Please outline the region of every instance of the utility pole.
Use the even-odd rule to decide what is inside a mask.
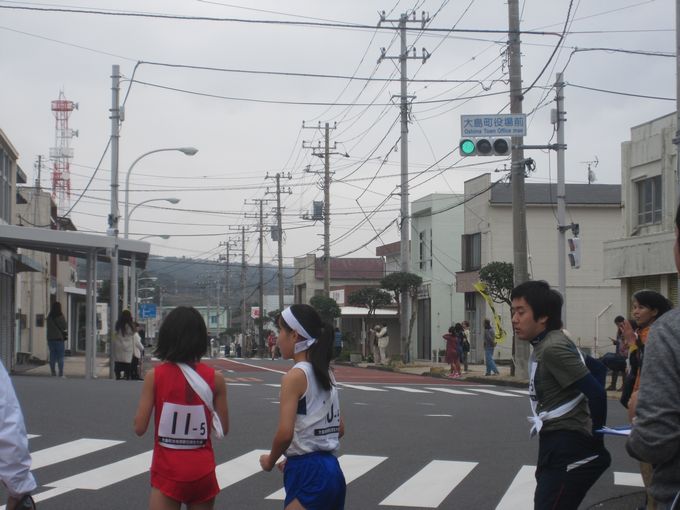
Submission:
[[[334,142],[332,150],[330,146],[329,123],[326,122],[324,126],[324,142],[323,151],[320,142],[315,148],[303,141],[303,148],[312,148],[312,155],[323,158],[324,162],[323,184],[324,196],[324,207],[323,211],[324,227],[324,295],[330,298],[330,269],[331,265],[330,244],[330,185],[331,181],[330,158],[330,154],[341,154],[349,158],[349,154],[336,152],[337,144]],[[318,127],[308,129],[321,129],[320,121]],[[305,170],[310,173],[319,173],[309,170]],[[336,129],[337,123],[331,128]],[[303,121],[303,128],[307,128],[306,127]]]
[[[680,0],[676,0],[675,4],[676,24],[676,133],[673,142],[676,146],[676,208],[680,202]],[[678,280],[678,290],[680,293],[680,277]]]
[[[558,255],[557,259],[558,263],[558,287],[563,299],[562,314],[563,327],[567,328],[566,319],[567,296],[566,291],[566,230],[572,227],[566,225],[566,199],[565,176],[565,152],[566,146],[564,145],[565,135],[564,124],[566,121],[566,113],[564,110],[564,86],[563,75],[561,72],[556,74],[556,80],[555,84],[556,92],[556,109],[554,117],[554,124],[556,125],[558,150],[557,148],[557,202],[558,238],[557,243]]]
[[[227,237],[227,241],[220,243],[220,246],[224,246],[226,250],[226,255],[219,255],[219,261],[226,261],[225,272],[225,310],[227,315],[226,320],[226,326],[227,330],[230,326],[231,318],[230,303],[229,305],[230,295],[230,261],[231,263],[230,254],[230,248],[233,244],[233,241]],[[219,317],[218,320],[219,323]]]
[[[385,18],[384,10],[380,16],[379,26],[385,22],[398,23],[398,28],[400,32],[400,54],[396,56],[387,56],[385,48],[381,48],[381,54],[378,60],[378,64],[384,59],[394,59],[400,61],[401,80],[400,101],[401,135],[400,141],[401,149],[401,181],[400,192],[401,198],[400,227],[401,239],[400,246],[401,272],[410,272],[410,230],[408,160],[408,128],[409,102],[415,96],[407,96],[407,63],[408,59],[422,58],[422,63],[426,62],[430,55],[423,47],[422,52],[422,57],[416,57],[416,48],[412,48],[410,55],[406,39],[406,28],[408,22],[419,22],[423,28],[430,21],[423,11],[421,20],[416,20],[414,10],[410,19],[407,13],[401,13],[399,20],[389,20]],[[405,290],[400,297],[400,323],[401,351],[405,361],[410,361],[410,352],[406,352],[406,346],[409,340],[410,296]]]
[[[279,312],[283,311],[284,305],[283,265],[282,242],[282,227],[281,190],[280,181],[281,177],[291,179],[292,177],[290,173],[286,175],[277,172],[274,176],[269,176],[268,172],[265,178],[272,178],[276,180],[276,214],[277,222],[276,239],[274,239],[278,245],[278,270],[277,274],[278,278],[278,306]],[[292,194],[292,190],[290,188],[284,193]],[[269,193],[268,188],[266,193]]]
[[[523,142],[523,137],[512,137],[511,169],[513,228],[513,252],[514,284],[517,285],[528,280],[527,236],[525,198],[525,172]],[[519,0],[508,0],[509,14],[509,28],[508,41],[510,88],[510,108],[512,114],[521,114],[523,97],[521,71]],[[511,367],[511,374],[524,378],[528,377],[529,346],[527,342],[517,342],[513,334],[513,363]]]
[[[265,352],[263,320],[264,318],[264,268],[263,253],[264,231],[264,214],[263,207],[265,203],[272,201],[268,199],[254,199],[253,202],[259,204],[259,286],[259,298],[260,318],[258,326],[258,336],[259,334],[258,349],[259,353],[263,356]]]
[[[109,365],[109,377],[113,379],[114,373],[113,339],[115,332],[115,324],[118,319],[118,232],[119,211],[118,198],[118,187],[119,142],[120,116],[119,97],[120,75],[119,65],[112,65],[112,86],[111,128],[111,189],[110,210],[107,234],[114,237],[114,244],[111,254],[110,306],[109,339],[110,360]]]
[[[241,252],[242,257],[241,262],[241,294],[242,298],[241,319],[241,344],[242,350],[246,348],[245,344],[246,332],[246,322],[247,318],[246,313],[246,273],[247,265],[246,267],[245,242],[245,227],[241,227]]]

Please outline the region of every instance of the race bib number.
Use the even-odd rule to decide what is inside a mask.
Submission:
[[[204,405],[184,405],[164,402],[158,427],[158,440],[160,445],[172,449],[195,449],[203,447],[208,439],[207,426],[204,409]]]

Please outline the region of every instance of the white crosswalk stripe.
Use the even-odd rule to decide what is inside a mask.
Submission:
[[[475,394],[468,391],[466,391],[458,390],[447,387],[428,387],[425,389],[439,392],[448,393],[456,395],[475,395]]]
[[[65,443],[31,453],[32,465],[33,470],[49,465],[75,458],[123,443],[123,441],[81,438],[77,440]]]
[[[495,510],[514,510],[533,507],[533,496],[536,488],[535,471],[535,466],[530,466],[524,465],[517,474]]]
[[[499,396],[510,397],[519,397],[519,395],[516,395],[512,393],[503,392],[495,390],[486,389],[478,388],[470,388],[471,391],[482,393]]]
[[[474,468],[478,464],[473,462],[466,462],[433,460],[380,503],[380,505],[416,507],[427,508],[437,508],[448,495]]]
[[[338,383],[340,387],[350,388],[364,391],[379,392],[384,392],[389,391],[382,388],[360,385],[356,385],[344,383]]]
[[[402,480],[388,480],[386,492],[375,495],[382,499],[379,504],[384,506],[428,508],[441,508],[444,501],[475,469],[477,462],[437,459],[429,461],[422,467],[409,467],[401,472]],[[150,470],[152,454],[150,450],[102,466],[77,473],[42,485],[34,496],[36,502],[46,501],[76,490],[96,491],[146,473]],[[33,471],[86,455],[94,455],[106,449],[114,449],[125,441],[83,438],[33,452]],[[226,489],[262,473],[258,458],[269,451],[265,449],[255,449],[216,465],[216,475],[220,489]],[[345,454],[338,459],[348,484],[364,476],[372,477],[371,482],[394,476],[394,466],[381,466],[388,460],[388,456]],[[512,510],[532,507],[535,488],[534,466],[525,465],[521,467],[495,508],[497,510]],[[643,487],[640,474],[615,471],[613,475],[614,486]],[[284,488],[268,495],[262,494],[262,498],[270,500],[284,500]],[[433,391],[440,389],[432,386]]]
[[[430,393],[432,392],[428,391],[411,387],[401,386],[385,386],[385,388],[411,393]]]

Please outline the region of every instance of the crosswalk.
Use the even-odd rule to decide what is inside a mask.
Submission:
[[[386,466],[389,457],[385,456],[346,453],[339,456],[339,462],[344,472],[349,492],[353,481],[369,475],[377,491],[382,487],[388,487],[383,495],[378,494],[380,506],[436,509],[442,507],[443,502],[463,481],[472,476],[479,463],[452,459],[433,459],[423,465],[416,463],[408,468],[403,480],[393,480],[395,470]],[[71,492],[78,490],[97,491],[148,473],[152,458],[152,449],[97,467],[54,480],[44,481],[38,472],[42,484],[33,498],[38,502],[54,499]],[[126,441],[92,438],[81,438],[32,452],[34,471],[80,457],[92,456],[104,450],[114,450]],[[252,449],[217,465],[216,474],[220,488],[226,490],[251,477],[266,476],[260,469],[259,457],[269,449]],[[520,508],[531,508],[535,486],[534,466],[522,465],[518,470],[514,478],[499,501],[491,504],[497,510],[512,510]],[[642,481],[639,473],[613,472],[613,485],[633,487],[642,487]],[[284,500],[285,494],[282,488],[274,492],[261,494],[262,500]],[[390,483],[376,483],[386,480]]]
[[[528,391],[524,390],[510,389],[499,389],[493,386],[476,386],[458,385],[454,386],[446,385],[435,386],[413,385],[409,386],[401,385],[375,385],[348,383],[339,382],[337,387],[342,390],[356,390],[360,392],[376,393],[393,392],[401,392],[415,394],[429,394],[444,393],[453,395],[472,396],[489,395],[512,398],[520,397],[524,395],[528,395]],[[225,378],[229,386],[250,386],[256,383],[262,383],[262,381],[255,378],[242,377],[244,378]],[[262,385],[270,387],[280,388],[280,384],[276,383],[265,383]]]

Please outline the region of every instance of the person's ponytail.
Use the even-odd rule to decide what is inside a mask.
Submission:
[[[327,323],[322,322],[316,333],[316,342],[308,349],[308,360],[312,366],[314,373],[319,384],[326,390],[330,390],[333,384],[330,374],[330,362],[333,356],[334,330],[333,326]]]

